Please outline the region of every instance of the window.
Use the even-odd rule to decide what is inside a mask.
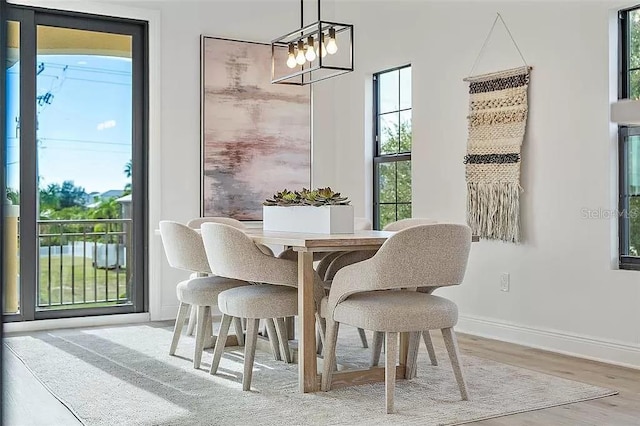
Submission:
[[[640,269],[640,127],[630,126],[619,126],[619,237],[620,269]],[[620,12],[620,70],[619,99],[640,99],[640,5]]]
[[[374,146],[374,228],[381,229],[390,222],[411,217],[412,205],[411,170],[412,128],[411,65],[373,74],[375,135]]]
[[[4,321],[20,321],[146,311],[147,255],[145,249],[147,238],[146,190],[147,80],[146,24],[139,21],[55,11],[12,5],[7,10],[7,38],[3,38],[5,57],[0,63],[6,63],[3,79],[6,83],[3,136],[8,140],[2,154],[4,176],[1,182],[10,202],[4,209],[2,244],[6,251],[1,268],[4,283]]]

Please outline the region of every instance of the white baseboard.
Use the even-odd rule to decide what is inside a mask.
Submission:
[[[99,326],[126,324],[148,322],[150,318],[148,313],[136,313],[132,314],[123,314],[94,316],[67,318],[53,319],[30,321],[6,323],[3,326],[3,333],[19,333],[55,329]]]
[[[588,336],[567,333],[555,330],[534,328],[517,324],[504,322],[493,319],[469,315],[460,315],[458,324],[455,328],[458,332],[517,344],[525,346],[577,357],[636,369],[640,369],[640,345],[605,340]]]
[[[151,321],[158,321],[175,320],[178,312],[178,305],[173,306],[171,305],[164,305],[161,309],[159,315],[152,314]],[[217,307],[212,307],[212,314],[214,317],[221,316],[221,314]]]
[[[178,305],[172,306],[163,305],[160,310],[159,315],[153,314],[152,317],[152,321],[158,321],[175,320],[178,312]]]

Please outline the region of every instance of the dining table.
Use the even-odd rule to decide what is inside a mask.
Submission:
[[[321,378],[317,370],[314,286],[314,253],[320,253],[365,250],[378,250],[395,232],[369,230],[359,231],[349,234],[320,234],[266,231],[261,229],[249,229],[245,232],[258,244],[286,246],[297,252],[298,274],[298,350],[299,392],[304,393],[319,391]],[[373,367],[365,369],[344,371],[338,371],[333,374],[332,388],[384,381],[385,373],[384,367]],[[401,333],[399,364],[396,368],[396,378],[405,378],[409,344],[409,333]],[[474,235],[473,241],[479,241]]]

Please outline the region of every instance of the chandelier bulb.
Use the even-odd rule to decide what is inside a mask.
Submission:
[[[338,47],[336,43],[335,36],[335,28],[330,28],[329,31],[329,40],[326,46],[327,53],[332,55],[336,53],[338,51]]]
[[[323,58],[326,57],[327,53],[325,43],[325,34],[321,32],[320,37],[320,41],[319,45],[317,42],[316,53],[319,55]]]
[[[288,60],[287,58],[286,65],[290,68],[294,68],[297,66],[297,62],[294,53],[294,44],[290,43],[288,47]]]
[[[307,40],[307,46],[305,56],[308,61],[311,62],[315,60],[317,56],[314,47],[314,40],[313,36],[309,36]]]
[[[304,44],[302,40],[298,41],[296,60],[297,64],[302,65],[306,62],[305,54],[304,49]]]

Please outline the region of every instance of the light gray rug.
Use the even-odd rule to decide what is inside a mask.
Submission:
[[[168,356],[171,328],[151,324],[79,330],[61,330],[7,338],[5,343],[33,372],[37,377],[87,425],[223,425],[374,424],[397,424],[442,425],[457,424],[613,395],[614,391],[470,356],[462,357],[471,397],[471,401],[460,401],[458,390],[446,353],[438,350],[439,367],[429,365],[425,348],[421,347],[417,378],[411,381],[397,381],[395,415],[384,414],[384,383],[302,395],[298,393],[297,366],[275,361],[269,353],[257,352],[251,393],[241,391],[242,363],[242,347],[226,352],[217,376],[208,375],[212,350],[205,353],[200,371],[192,369],[193,338],[182,337],[176,357]],[[367,365],[370,350],[361,348],[355,328],[343,327],[340,331],[338,350],[339,362]]]

